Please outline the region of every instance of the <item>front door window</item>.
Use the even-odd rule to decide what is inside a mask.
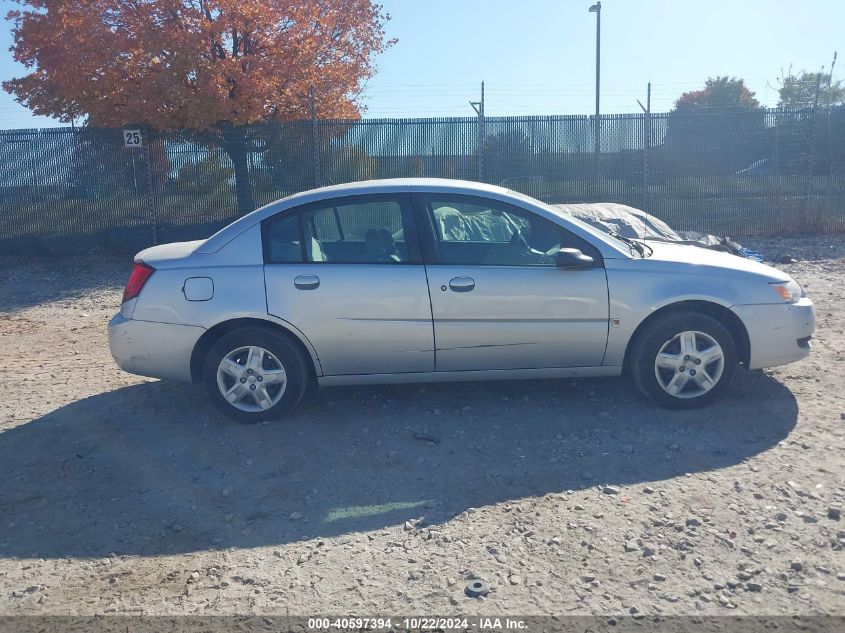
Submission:
[[[544,218],[504,204],[500,205],[492,200],[458,197],[434,196],[428,201],[427,210],[433,230],[437,264],[492,266],[556,266],[556,255],[562,246],[593,250],[585,242]]]

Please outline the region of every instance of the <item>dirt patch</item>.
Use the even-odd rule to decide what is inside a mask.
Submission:
[[[129,262],[106,259],[0,260],[0,614],[195,613],[318,614],[527,614],[613,613],[716,614],[845,613],[845,524],[840,515],[845,495],[845,382],[839,369],[845,360],[845,243],[820,238],[749,244],[775,259],[787,254],[803,261],[783,266],[805,286],[818,307],[818,332],[810,359],[768,372],[739,372],[726,398],[703,411],[671,412],[652,408],[622,379],[322,389],[284,422],[251,427],[234,424],[213,411],[199,388],[137,378],[119,371],[108,354],[105,323],[116,310]],[[492,588],[486,598],[469,598],[463,590],[471,578],[485,579]]]

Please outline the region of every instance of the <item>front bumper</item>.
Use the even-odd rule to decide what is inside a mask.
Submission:
[[[743,322],[749,335],[750,347],[750,358],[749,369],[757,369],[782,365],[797,361],[807,356],[811,349],[810,341],[815,329],[815,310],[812,301],[806,297],[793,304],[738,305],[731,308]]]
[[[119,367],[127,372],[144,376],[187,382],[191,382],[190,360],[195,344],[205,331],[203,327],[162,323],[128,319],[116,314],[108,324],[109,345],[112,356]]]

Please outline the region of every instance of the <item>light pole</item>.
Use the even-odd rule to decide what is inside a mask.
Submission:
[[[595,13],[597,18],[596,25],[596,77],[595,100],[595,153],[598,157],[600,153],[600,34],[601,12],[601,2],[599,0],[589,8],[589,12]]]

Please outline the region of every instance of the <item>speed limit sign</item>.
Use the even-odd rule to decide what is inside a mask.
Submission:
[[[125,148],[142,148],[143,144],[141,131],[136,129],[134,130],[123,130],[124,144]]]

